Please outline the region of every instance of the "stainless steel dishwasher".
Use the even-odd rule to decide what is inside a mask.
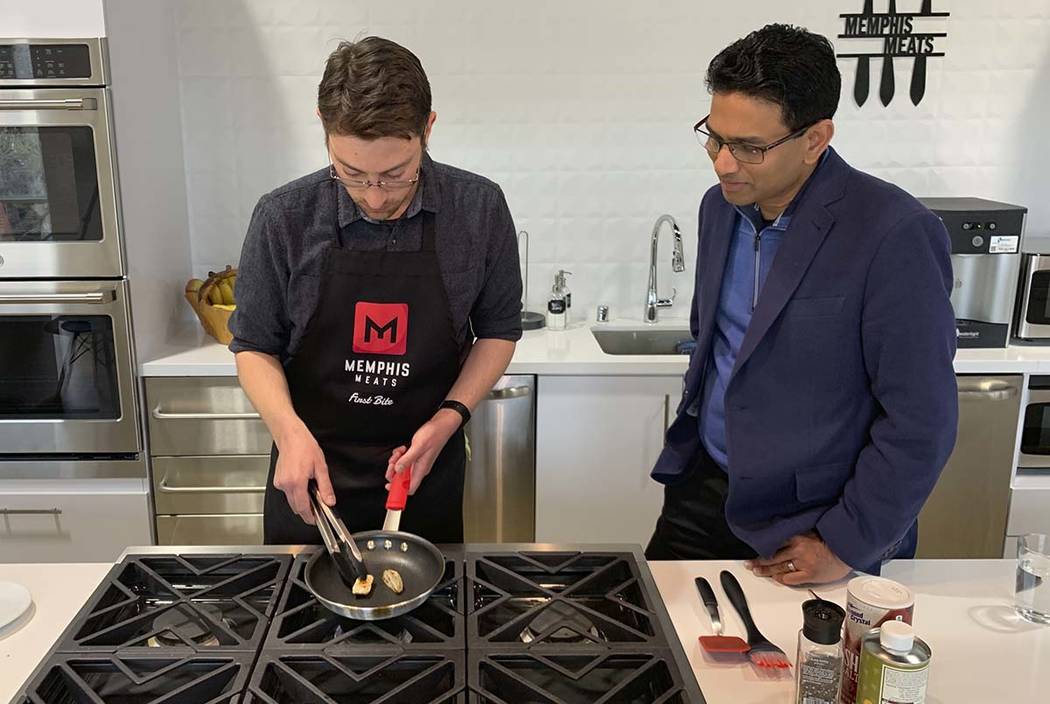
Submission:
[[[536,386],[535,377],[530,375],[512,375],[502,377],[485,399],[475,410],[466,430],[471,455],[467,463],[464,502],[465,541],[470,542],[532,542],[535,538],[535,479],[536,475],[535,432]]]
[[[1021,375],[997,376],[959,375],[958,379],[959,423],[956,445],[934,490],[919,516],[918,558],[1002,558],[1011,494],[1010,486],[1019,418],[1023,379]]]

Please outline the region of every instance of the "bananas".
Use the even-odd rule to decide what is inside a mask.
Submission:
[[[190,280],[185,287],[186,298],[192,303],[205,304],[223,310],[234,310],[236,306],[235,291],[237,272],[230,264],[222,272],[210,272],[206,280],[195,278]]]

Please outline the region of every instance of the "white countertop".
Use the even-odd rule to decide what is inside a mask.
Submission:
[[[906,560],[887,563],[883,575],[911,587],[916,595],[914,623],[917,635],[931,646],[932,656],[927,704],[1009,703],[1014,704],[1045,702],[1050,698],[1050,626],[1038,626],[1024,621],[1011,609],[1016,562],[1012,560]],[[794,670],[774,676],[758,669],[745,660],[715,661],[701,650],[697,637],[711,633],[710,622],[695,589],[693,578],[703,575],[710,581],[718,598],[726,634],[747,637],[742,623],[720,587],[719,572],[728,568],[738,578],[749,601],[756,624],[766,637],[785,650],[794,665],[801,620],[801,603],[811,597],[804,589],[793,589],[754,576],[739,562],[651,562],[650,567],[697,679],[708,704],[792,704]],[[816,590],[820,596],[844,606],[846,588],[844,583]]]
[[[972,702],[1045,702],[1050,688],[1050,626],[1031,625],[1017,617],[1011,607],[1015,565],[1013,560],[921,560],[891,562],[883,574],[909,586],[917,593],[914,622],[918,635],[930,644],[933,652],[928,704],[962,704]],[[737,562],[651,562],[650,569],[708,704],[790,704],[793,691],[792,675],[773,676],[757,670],[745,660],[715,662],[702,652],[696,638],[711,631],[708,619],[696,593],[693,578],[706,575],[719,598],[727,635],[744,635],[743,625],[721,590],[718,574],[728,568],[739,578],[759,628],[794,661],[803,600],[810,598],[806,590],[788,588],[753,576]],[[0,703],[11,700],[112,565],[108,563],[87,564],[0,564],[0,580],[20,582],[31,591],[35,608],[27,617],[0,632]],[[821,596],[844,605],[845,582],[817,590]],[[146,548],[142,551],[179,551],[175,548]]]
[[[28,589],[33,599],[33,606],[21,619],[0,630],[0,702],[10,702],[39,663],[112,566],[110,563],[75,563],[71,564],[0,564],[0,580],[19,583]]]
[[[686,371],[688,359],[685,355],[611,355],[602,351],[591,332],[594,323],[574,323],[564,332],[545,329],[524,332],[506,374],[570,375],[655,375],[678,376]],[[164,353],[142,362],[140,367],[142,376],[236,376],[233,354],[225,347],[204,334],[198,327],[189,330],[167,343]],[[1002,349],[966,349],[958,351],[955,361],[955,372],[962,374],[1050,373],[1050,345],[1013,345]],[[648,327],[640,321],[618,320],[600,325],[602,329],[642,329]],[[688,320],[663,320],[652,327],[688,330]]]

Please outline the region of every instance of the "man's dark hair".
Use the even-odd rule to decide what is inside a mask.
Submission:
[[[318,110],[326,133],[353,136],[366,139],[422,136],[431,110],[431,91],[428,79],[418,58],[406,48],[387,39],[371,36],[354,42],[341,42],[329,57],[318,90]]]
[[[713,59],[707,68],[706,85],[711,94],[737,92],[773,103],[780,107],[783,121],[790,130],[795,131],[823,119],[831,119],[835,113],[840,96],[841,78],[832,46],[828,39],[803,28],[782,24],[769,24],[730,44]]]

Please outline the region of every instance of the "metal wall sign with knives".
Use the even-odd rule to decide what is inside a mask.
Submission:
[[[938,51],[937,40],[947,37],[946,31],[931,31],[943,28],[943,24],[951,13],[934,11],[933,0],[922,0],[917,12],[898,12],[896,0],[889,0],[886,13],[874,12],[874,0],[864,0],[860,13],[843,13],[839,15],[843,22],[843,31],[836,36],[841,40],[849,40],[848,45],[856,45],[863,39],[869,47],[874,39],[881,42],[881,47],[876,50],[862,51],[846,51],[836,54],[837,58],[856,59],[857,67],[853,93],[856,104],[861,107],[868,100],[872,59],[882,58],[879,97],[883,106],[888,106],[895,94],[894,60],[913,59],[913,65],[909,93],[912,104],[917,105],[925,95],[928,59],[943,57],[944,51]]]

